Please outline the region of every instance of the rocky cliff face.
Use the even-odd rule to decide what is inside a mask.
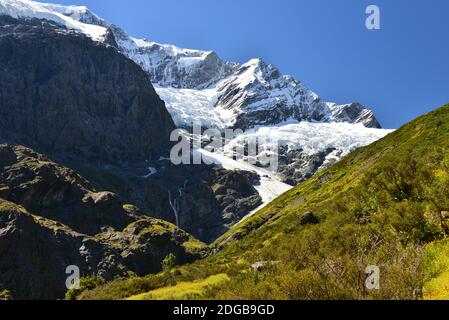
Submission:
[[[231,171],[216,167],[205,165],[173,165],[169,159],[163,158],[143,163],[133,163],[133,167],[109,166],[105,168],[94,168],[78,163],[70,163],[69,165],[88,178],[98,190],[109,190],[114,192],[127,202],[135,204],[149,215],[172,223],[204,242],[210,243],[241,219],[249,212],[261,205],[261,198],[254,186],[258,184],[260,178],[256,173],[245,171]]]
[[[326,102],[300,82],[289,76],[282,75],[277,68],[258,59],[253,59],[247,63],[239,66],[231,76],[219,83],[218,88],[219,95],[217,107],[231,111],[236,119],[232,127],[246,130],[256,126],[262,126],[278,124],[290,120],[302,121],[362,123],[366,127],[380,128],[380,124],[376,120],[373,113],[360,104],[340,105],[333,103]]]
[[[142,201],[136,198],[135,202],[145,208],[151,208],[152,215],[176,224],[202,241],[208,243],[212,242],[250,212],[262,204],[261,198],[254,186],[260,178],[256,173],[244,171],[230,171],[211,167],[206,165],[172,166],[167,161],[159,171],[141,190],[135,190],[134,195],[140,194]]]
[[[104,229],[112,228],[118,230],[125,228],[135,218],[125,211],[116,195],[106,192],[96,193],[89,182],[71,170],[48,160],[30,149],[5,145],[0,145],[0,166],[0,198],[19,204],[31,212],[39,212],[41,216],[60,222],[83,233],[93,235]]]
[[[154,90],[146,75],[135,63],[124,57],[113,48],[93,41],[84,35],[71,32],[60,26],[44,20],[29,20],[25,23],[2,15],[0,21],[0,126],[0,137],[4,140],[29,146],[47,154],[64,155],[97,161],[121,161],[144,160],[158,155],[169,146],[169,134],[174,128],[173,122],[163,103]]]
[[[93,171],[111,166],[121,167],[125,162],[130,166],[138,165],[148,159],[157,158],[170,147],[169,134],[175,128],[172,119],[141,68],[111,47],[49,21],[33,19],[20,20],[0,15],[0,142],[18,143],[35,148],[54,159],[81,162]],[[62,298],[65,292],[66,266],[78,265],[82,276],[96,274],[107,280],[131,272],[142,275],[161,271],[161,261],[170,253],[176,255],[178,264],[191,261],[205,254],[201,243],[172,224],[149,217],[146,212],[124,202],[129,197],[95,189],[90,182],[72,170],[55,162],[28,148],[10,144],[0,146],[0,278],[0,291],[9,290],[14,298],[39,299]],[[140,176],[134,176],[133,180],[146,181]],[[141,184],[129,182],[135,187]]]

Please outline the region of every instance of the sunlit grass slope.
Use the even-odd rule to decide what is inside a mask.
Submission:
[[[211,276],[205,279],[188,282],[181,282],[174,286],[160,288],[149,292],[133,296],[127,299],[130,300],[180,300],[195,299],[200,298],[205,295],[207,289],[212,289],[218,285],[229,280],[229,277],[225,274],[218,274],[220,275]]]

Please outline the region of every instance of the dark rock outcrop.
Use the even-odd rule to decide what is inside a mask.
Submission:
[[[169,223],[145,216],[140,209],[130,205],[124,205],[115,194],[108,192],[97,192],[88,181],[69,169],[53,162],[27,148],[19,146],[0,145],[0,250],[0,288],[7,288],[15,299],[47,299],[62,298],[67,289],[65,283],[67,276],[65,272],[68,266],[75,265],[80,269],[82,276],[96,274],[108,281],[130,271],[140,275],[161,271],[161,261],[170,253],[175,254],[179,263],[190,262],[206,254],[204,246],[188,234]]]
[[[82,256],[79,251],[83,244],[83,236],[63,226],[45,219],[39,219],[29,213],[23,208],[0,199],[0,257],[0,284],[12,291],[13,297],[17,299],[40,299],[59,298],[63,297],[66,290],[65,281],[68,276],[65,272],[67,267],[71,265],[76,265],[83,271],[89,270],[86,260]],[[105,275],[113,271],[108,267],[115,268],[112,264],[102,271]]]
[[[31,212],[39,212],[42,216],[62,223],[82,233],[93,235],[105,228],[110,228],[121,230],[133,221],[133,217],[123,209],[119,200],[115,194],[104,192],[98,193],[91,187],[89,182],[71,170],[55,163],[27,148],[18,146],[0,145],[0,159],[6,159],[0,167],[0,198],[10,201],[22,206]]]
[[[216,198],[220,205],[225,223],[225,225],[229,227],[240,220],[251,211],[262,204],[262,199],[254,187],[254,185],[258,184],[260,178],[255,172],[239,171],[232,171],[220,170],[216,180],[212,187]]]
[[[278,171],[284,178],[284,182],[294,186],[312,177],[319,169],[332,165],[336,160],[327,161],[326,157],[336,149],[330,148],[326,150],[315,154],[310,155],[300,149],[296,150],[292,149],[291,150],[285,147],[280,147],[278,153],[279,151],[279,167]]]
[[[319,223],[319,219],[315,216],[315,214],[311,212],[305,212],[301,217],[299,223],[302,227],[303,226],[311,224],[317,224]]]

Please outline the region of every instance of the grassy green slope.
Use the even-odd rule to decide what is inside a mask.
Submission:
[[[201,298],[250,299],[399,299],[444,298],[449,294],[446,282],[449,262],[444,258],[448,252],[445,240],[449,227],[449,105],[417,119],[372,145],[357,150],[338,163],[281,196],[259,212],[218,239],[213,245],[221,250],[209,258],[170,271],[164,276],[173,279],[172,286],[178,281],[195,281],[226,272],[231,279],[205,291]],[[373,264],[380,268],[380,290],[368,290],[365,285],[365,269]],[[100,297],[109,288],[101,287],[85,294],[86,299]],[[317,218],[319,223],[307,223],[306,214]],[[114,285],[118,287],[128,280],[117,280]]]

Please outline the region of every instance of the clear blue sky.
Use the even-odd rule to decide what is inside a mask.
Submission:
[[[442,0],[240,0],[217,1],[211,0],[52,0],[57,3],[85,5],[107,20],[121,26],[131,35],[183,47],[216,51],[223,59],[242,62],[254,57],[259,57],[276,66],[285,74],[290,74],[307,85],[324,99],[341,103],[358,101],[372,108],[384,127],[395,128],[416,117],[449,102],[449,1]],[[378,5],[381,10],[381,31],[370,31],[365,28],[365,8],[370,4]]]

